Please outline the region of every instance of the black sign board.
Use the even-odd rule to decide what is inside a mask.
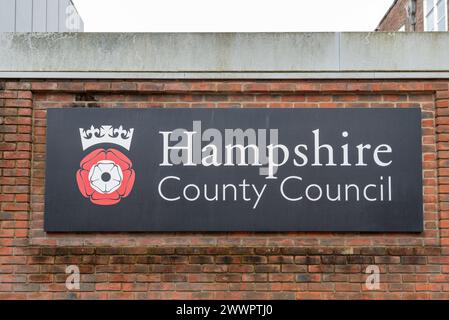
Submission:
[[[45,230],[50,232],[77,231],[83,232],[104,231],[319,231],[422,232],[422,182],[421,115],[419,109],[152,109],[48,109],[45,209]]]

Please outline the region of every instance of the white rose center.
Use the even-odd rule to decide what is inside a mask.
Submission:
[[[88,176],[91,187],[98,192],[104,194],[108,194],[113,192],[119,188],[123,180],[123,174],[121,168],[115,162],[108,160],[101,160],[94,165],[90,170]]]

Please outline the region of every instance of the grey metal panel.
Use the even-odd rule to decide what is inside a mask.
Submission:
[[[0,0],[0,32],[56,32],[79,31],[83,30],[83,23],[71,0]],[[66,23],[66,17],[70,18],[68,26]],[[67,10],[68,6],[72,9]]]
[[[15,30],[15,0],[2,0],[0,3],[0,32],[14,32]]]
[[[78,13],[71,0],[59,0],[59,32],[77,32],[83,30],[83,26],[82,21]]]
[[[32,21],[33,21],[32,31],[35,32],[45,32],[46,30],[47,9],[46,0],[33,0],[33,17]]]
[[[59,1],[57,0],[47,0],[47,32],[58,32],[59,26]]]
[[[71,4],[69,0],[59,0],[59,5],[58,14],[59,18],[58,31],[60,32],[64,32],[71,31],[67,28],[67,24],[66,21],[68,17],[67,7]]]
[[[32,0],[16,0],[16,27],[15,31],[18,32],[30,32],[32,29],[32,7],[33,5]]]
[[[78,31],[79,32],[83,32],[84,30],[84,23],[81,17],[79,18],[80,20],[80,27]]]

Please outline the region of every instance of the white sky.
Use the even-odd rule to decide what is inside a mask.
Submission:
[[[394,0],[72,0],[83,20],[86,32],[258,32],[319,31],[373,31]]]

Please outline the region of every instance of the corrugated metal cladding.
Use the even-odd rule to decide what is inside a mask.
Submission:
[[[0,32],[81,32],[84,28],[83,22],[71,0],[0,0]]]

